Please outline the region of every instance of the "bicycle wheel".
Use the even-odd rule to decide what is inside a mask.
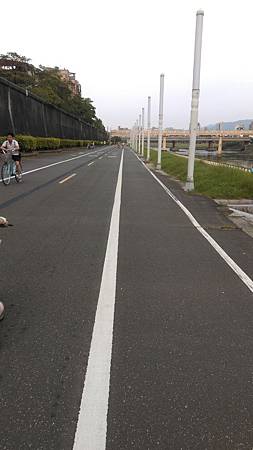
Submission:
[[[11,177],[10,164],[7,162],[5,162],[2,166],[1,171],[1,175],[2,181],[4,185],[9,185],[10,183]]]

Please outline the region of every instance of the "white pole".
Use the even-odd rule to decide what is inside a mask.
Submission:
[[[139,115],[139,119],[138,132],[138,154],[142,153],[141,152],[141,115]]]
[[[138,148],[138,120],[136,120],[135,127],[135,151],[137,154]]]
[[[141,156],[144,157],[144,108],[142,108],[142,141],[141,152]]]
[[[185,190],[190,191],[194,190],[194,163],[195,157],[196,139],[198,123],[198,109],[199,105],[200,85],[200,79],[201,57],[202,39],[203,23],[204,11],[198,10],[196,16],[196,25],[195,40],[194,63],[193,74],[192,97],[191,109],[190,130],[190,142],[189,149],[188,164],[187,181],[185,186]]]
[[[148,135],[147,138],[147,160],[149,163],[150,159],[150,137],[151,119],[151,98],[149,95],[148,100],[148,111],[147,128]]]
[[[161,155],[162,143],[163,123],[163,107],[164,87],[164,74],[161,74],[160,77],[160,91],[159,110],[159,125],[158,144],[158,148],[157,165],[157,169],[161,170]]]

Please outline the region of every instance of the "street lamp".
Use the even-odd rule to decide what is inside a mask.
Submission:
[[[163,123],[163,108],[164,88],[164,74],[161,74],[160,77],[160,91],[159,110],[159,125],[158,144],[158,148],[157,165],[156,167],[159,171],[161,168],[161,155],[162,143]]]
[[[139,114],[138,130],[138,154],[142,153],[141,152],[141,114]]]
[[[141,156],[144,157],[144,108],[142,108],[142,139],[141,152]]]
[[[190,140],[188,160],[188,164],[187,179],[185,187],[185,191],[190,191],[194,190],[194,163],[195,157],[196,141],[198,122],[198,109],[199,105],[200,85],[200,79],[201,57],[202,39],[203,23],[204,11],[198,9],[196,16],[195,46],[194,57],[193,77],[192,94],[191,112],[190,127]]]
[[[39,84],[37,82],[36,84],[30,85],[25,88],[26,95],[28,98],[29,95],[29,91],[27,90],[33,87],[38,87]]]
[[[147,139],[147,160],[149,163],[150,159],[150,140],[151,116],[151,98],[149,95],[148,100],[148,111],[147,128],[147,134],[148,132]]]

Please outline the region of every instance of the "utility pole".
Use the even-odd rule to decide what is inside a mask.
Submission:
[[[138,154],[142,153],[141,152],[141,114],[139,114],[139,118],[138,131]]]
[[[142,108],[142,145],[141,156],[144,157],[144,130],[145,126],[144,125],[144,121],[145,117],[144,108]]]
[[[190,130],[190,140],[188,160],[187,183],[186,181],[185,190],[190,191],[194,190],[194,165],[195,157],[196,141],[198,122],[198,109],[199,105],[200,85],[200,79],[201,57],[202,39],[203,23],[204,11],[198,10],[196,14],[196,21],[195,42],[194,61],[193,74],[192,97],[191,109]]]
[[[135,137],[135,152],[138,153],[138,118],[136,121]]]
[[[151,123],[151,98],[149,95],[148,100],[148,110],[147,127],[147,160],[149,163],[150,159],[150,141]]]
[[[164,88],[164,74],[161,74],[160,77],[160,90],[159,109],[159,127],[158,142],[158,146],[157,165],[156,167],[159,171],[161,168],[161,155],[162,143],[163,123],[163,108]]]

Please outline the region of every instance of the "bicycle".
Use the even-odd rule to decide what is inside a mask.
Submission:
[[[4,157],[4,162],[1,169],[1,175],[2,181],[4,185],[9,185],[12,177],[15,177],[15,179],[17,183],[21,181],[22,177],[22,173],[18,174],[16,171],[16,168],[15,161],[13,161],[12,156],[11,154],[6,152],[2,149],[2,150]]]

